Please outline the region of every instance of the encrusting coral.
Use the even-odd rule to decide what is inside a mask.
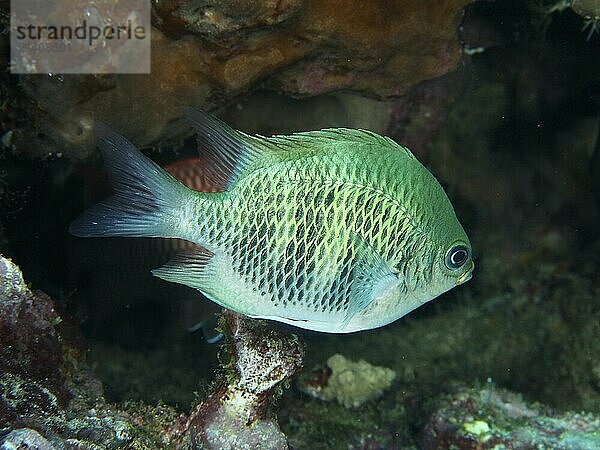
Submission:
[[[396,376],[395,372],[389,368],[374,366],[362,359],[356,362],[351,361],[340,354],[336,354],[327,359],[327,368],[316,368],[298,383],[301,390],[312,396],[327,401],[334,400],[347,408],[358,407],[366,402],[379,398],[386,389],[390,388]]]
[[[285,334],[268,327],[266,323],[247,318],[232,312],[225,311],[221,321],[221,327],[227,339],[226,347],[230,360],[226,366],[224,376],[213,392],[194,409],[186,424],[186,434],[194,446],[209,449],[288,449],[287,441],[269,408],[281,393],[283,387],[290,377],[301,369],[305,348],[296,334]]]

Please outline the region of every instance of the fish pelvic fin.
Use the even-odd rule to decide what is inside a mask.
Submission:
[[[219,326],[219,314],[211,314],[208,318],[204,320],[197,323],[188,329],[189,332],[195,332],[199,330],[202,330],[203,337],[208,344],[215,344],[221,341],[225,337]]]
[[[202,290],[211,276],[211,274],[207,267],[214,254],[202,247],[197,247],[196,249],[178,254],[162,266],[151,271],[152,275],[167,281],[183,284],[193,288]]]
[[[71,234],[81,237],[120,236],[137,237],[181,237],[177,225],[181,219],[181,211],[189,196],[189,190],[163,169],[140,152],[126,139],[114,131],[106,124],[99,122],[96,126],[96,136],[97,144],[104,160],[109,179],[114,191],[114,195],[87,210],[71,223],[69,230]]]

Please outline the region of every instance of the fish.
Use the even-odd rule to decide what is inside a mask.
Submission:
[[[180,253],[151,273],[160,279],[193,287],[216,304],[252,318],[272,320],[324,333],[347,333],[383,327],[447,291],[471,279],[474,267],[471,245],[449,199],[438,181],[409,150],[389,138],[364,129],[333,128],[267,137],[239,132],[210,114],[186,108],[186,114],[194,128],[209,184],[222,187],[214,192],[196,192],[183,185],[106,124],[97,124],[96,137],[115,195],[87,210],[70,224],[70,233],[80,237],[106,236],[178,238],[200,246],[194,251]]]

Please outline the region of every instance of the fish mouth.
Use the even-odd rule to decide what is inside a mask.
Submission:
[[[472,277],[473,275],[474,265],[473,263],[471,269],[462,274],[457,280],[455,285],[459,285],[464,283],[470,280]]]

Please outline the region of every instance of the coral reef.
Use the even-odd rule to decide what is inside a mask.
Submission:
[[[49,297],[40,292],[33,294],[24,283],[20,270],[9,260],[0,257],[0,339],[2,344],[0,350],[0,368],[4,389],[12,384],[16,387],[25,376],[31,384],[31,389],[21,388],[29,390],[32,396],[39,399],[38,406],[42,414],[46,409],[54,411],[58,407],[65,406],[70,397],[68,390],[65,385],[65,375],[60,369],[63,362],[61,357],[62,353],[75,353],[76,349],[64,348],[56,328],[61,321]],[[16,420],[19,414],[16,408],[4,396],[0,416],[3,421]]]
[[[277,90],[291,96],[313,96],[342,89],[380,97],[399,96],[419,82],[441,76],[454,68],[461,55],[455,31],[463,8],[470,0],[447,0],[430,4],[414,0],[397,0],[385,3],[333,2],[322,0],[301,0],[278,2],[227,1],[214,4],[185,0],[155,3],[156,26],[152,32],[152,74],[143,77],[120,75],[47,76],[21,77],[20,82],[24,96],[20,102],[27,115],[28,124],[13,129],[16,148],[30,156],[84,158],[93,152],[92,134],[96,119],[119,124],[122,132],[140,146],[178,142],[191,133],[179,122],[181,106],[198,106],[208,110],[224,105],[241,94],[260,87]]]
[[[592,450],[600,447],[600,418],[591,414],[583,414],[571,413],[560,415],[545,413],[540,405],[528,405],[520,396],[501,389],[473,389],[460,391],[447,400],[431,417],[425,430],[422,448],[428,450],[453,448],[458,450],[467,449],[530,449],[551,448],[557,450]]]
[[[227,340],[226,344],[230,359],[226,366],[224,377],[210,395],[199,404],[191,414],[186,425],[186,435],[194,446],[209,449],[288,449],[287,439],[280,429],[270,407],[289,378],[301,369],[304,352],[304,346],[295,334],[284,334],[267,327],[266,323],[246,318],[232,312],[226,311],[220,324]]]
[[[24,282],[19,268],[9,260],[0,256],[0,432],[2,448],[52,448],[61,449],[84,448],[154,448],[163,440],[159,436],[158,428],[148,432],[141,426],[148,421],[115,408],[103,400],[101,383],[80,363],[81,354],[76,328],[57,313],[50,298],[42,292],[32,292]],[[173,415],[169,409],[157,410],[153,413],[156,421],[160,417]]]
[[[376,367],[363,360],[356,362],[351,361],[339,354],[335,354],[328,359],[326,368],[318,367],[299,381],[299,388],[306,393],[316,398],[328,401],[335,400],[340,404],[348,408],[358,407],[369,401],[379,398],[391,385],[396,376],[393,370],[383,367]]]

